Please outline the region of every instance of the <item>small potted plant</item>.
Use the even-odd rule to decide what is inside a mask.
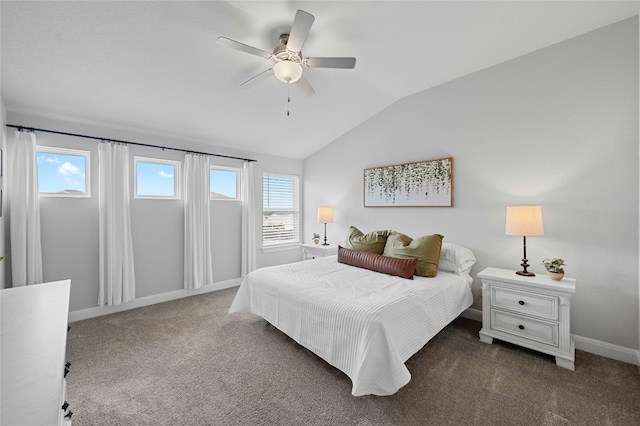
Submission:
[[[318,233],[314,233],[312,238],[315,244],[318,244],[320,240],[320,235]]]
[[[563,267],[565,264],[563,259],[559,258],[553,258],[549,259],[546,259],[542,262],[548,272],[549,277],[553,279],[558,281],[562,279],[564,275],[564,271]]]

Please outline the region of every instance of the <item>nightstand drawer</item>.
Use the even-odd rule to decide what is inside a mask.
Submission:
[[[491,303],[492,307],[502,308],[551,320],[558,320],[558,298],[554,296],[550,296],[519,291],[507,288],[493,286],[491,290]]]
[[[558,347],[558,323],[544,322],[510,313],[491,309],[491,329],[508,333],[530,340],[535,340],[542,343]]]

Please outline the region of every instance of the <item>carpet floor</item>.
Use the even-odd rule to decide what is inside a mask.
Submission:
[[[237,289],[232,288],[73,323],[68,337],[67,358],[73,363],[67,377],[68,395],[74,426],[127,425],[498,425],[640,425],[640,373],[635,366],[577,350],[575,372],[557,367],[552,357],[496,340],[491,346],[477,340],[481,323],[458,317],[405,363],[413,378],[393,396],[352,397],[349,378],[257,316],[247,312],[226,314]]]

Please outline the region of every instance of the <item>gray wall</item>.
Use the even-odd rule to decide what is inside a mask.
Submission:
[[[98,164],[97,141],[42,132],[37,132],[37,145],[86,150],[91,151],[91,198],[40,197],[44,279],[48,281],[71,278],[70,312],[96,307],[99,287],[98,262]],[[137,298],[157,295],[183,289],[183,200],[131,200],[131,214],[135,264]],[[73,133],[223,154],[258,159],[254,166],[254,188],[256,196],[256,210],[257,244],[259,248],[261,239],[262,173],[268,171],[296,174],[302,178],[302,161],[232,151],[218,147],[205,146],[194,142],[120,129],[71,122],[30,114],[8,111],[8,123]],[[212,227],[211,232],[214,283],[240,277],[241,259],[241,202],[211,202]],[[301,254],[298,248],[272,253],[264,253],[258,248],[257,259],[258,267],[301,260]],[[141,147],[131,145],[130,155],[183,161],[185,155],[181,152]],[[242,167],[242,161],[211,157],[211,164]],[[133,194],[133,177],[131,177],[131,194]]]
[[[323,230],[315,220],[315,209],[323,204],[335,206],[335,223],[328,225],[327,234],[332,243],[342,243],[351,224],[365,232],[390,228],[415,236],[441,232],[446,240],[470,247],[479,259],[473,270],[474,308],[481,309],[478,272],[489,266],[518,270],[522,252],[522,238],[505,235],[505,206],[538,203],[543,209],[545,236],[528,239],[528,258],[534,272],[545,273],[541,261],[547,257],[562,257],[567,262],[566,275],[577,279],[577,290],[572,302],[572,333],[627,348],[637,349],[639,336],[638,299],[638,194],[639,190],[638,161],[638,21],[636,17],[464,77],[401,100],[305,160],[305,238]],[[363,168],[449,157],[454,157],[454,208],[363,208]]]

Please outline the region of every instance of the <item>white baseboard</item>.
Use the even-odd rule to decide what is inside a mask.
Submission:
[[[73,322],[96,317],[124,311],[141,307],[169,301],[228,288],[239,286],[241,282],[242,278],[237,278],[229,280],[217,282],[209,285],[206,285],[198,289],[184,289],[135,299],[125,304],[100,307],[99,306],[70,312],[68,321]]]
[[[572,334],[571,336],[575,342],[575,348],[587,352],[608,358],[640,366],[640,351],[585,337]],[[482,322],[482,311],[477,309],[467,308],[460,316],[469,319]]]
[[[481,322],[483,321],[482,311],[477,309],[471,308],[469,308],[462,312],[461,316],[465,318]]]
[[[640,366],[640,351],[589,338],[572,334],[571,336],[574,340],[576,349],[617,360]]]

